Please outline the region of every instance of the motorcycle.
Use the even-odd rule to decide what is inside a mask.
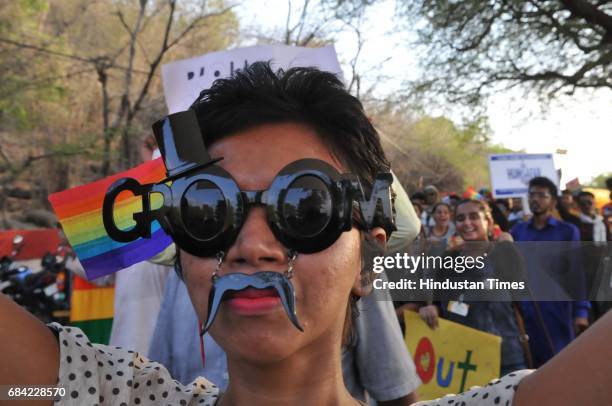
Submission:
[[[56,321],[63,323],[67,323],[69,319],[69,305],[70,295],[69,276],[65,266],[67,255],[60,255],[61,261],[57,261],[57,256],[63,252],[64,248],[60,246],[55,253],[46,253],[41,260],[41,270],[36,272],[25,266],[13,267],[14,259],[23,244],[23,237],[18,235],[13,242],[14,248],[11,255],[0,260],[0,291],[8,295],[16,302],[45,323]]]
[[[14,266],[14,260],[23,246],[24,238],[20,235],[16,235],[13,239],[13,249],[9,256],[3,256],[0,260],[0,292],[4,293],[15,300],[20,298],[19,290],[17,284],[14,282],[20,280],[33,273],[27,266]]]
[[[53,320],[64,324],[69,321],[70,307],[71,279],[70,271],[65,267],[70,254],[68,247],[59,245],[55,253],[46,253],[41,260],[42,272],[53,276],[53,282],[45,286],[44,291],[45,295],[49,298],[51,306],[51,315]]]

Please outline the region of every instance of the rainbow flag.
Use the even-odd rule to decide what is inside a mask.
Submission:
[[[163,230],[157,220],[151,224],[151,239],[140,238],[128,243],[114,241],[107,234],[103,224],[102,209],[105,193],[111,184],[121,178],[132,177],[142,184],[159,182],[166,177],[166,171],[162,159],[158,158],[131,169],[97,181],[50,195],[49,200],[63,228],[65,234],[78,257],[90,280],[112,273],[148,259],[161,252],[171,244],[172,240]],[[142,199],[124,191],[116,199],[114,209],[115,224],[121,229],[128,229],[134,226],[133,214],[142,210]],[[151,197],[151,208],[160,206],[162,197],[154,193]]]
[[[93,342],[103,344],[108,344],[112,328],[114,309],[114,286],[99,287],[84,280],[76,275],[74,275],[72,289],[70,315],[70,325],[77,327],[84,331],[88,338]]]

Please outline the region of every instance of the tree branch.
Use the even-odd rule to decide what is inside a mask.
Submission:
[[[78,61],[82,62],[95,64],[101,58],[108,58],[105,56],[99,56],[87,58],[76,55],[64,53],[59,51],[55,51],[50,49],[31,44],[24,43],[12,40],[5,38],[0,38],[0,42],[8,44],[24,49],[31,49],[35,51],[59,57]],[[110,69],[127,70],[128,68],[121,65],[112,64],[109,68]],[[133,72],[141,74],[145,74],[148,72],[135,69],[133,69]]]
[[[559,0],[563,5],[575,15],[592,24],[598,25],[606,31],[607,42],[612,42],[612,16],[599,9],[597,6],[593,5],[587,1],[581,0]]]

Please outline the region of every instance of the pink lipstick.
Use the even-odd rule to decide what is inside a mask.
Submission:
[[[275,289],[262,289],[248,288],[240,291],[229,292],[227,299],[226,298],[227,304],[231,310],[241,315],[256,315],[266,313],[276,308],[281,304],[280,297]]]

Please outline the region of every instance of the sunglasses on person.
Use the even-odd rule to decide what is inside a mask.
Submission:
[[[131,178],[120,179],[112,184],[106,193],[103,205],[103,222],[108,235],[116,241],[127,242],[140,238],[151,238],[151,222],[158,221],[166,233],[170,235],[178,247],[195,256],[210,257],[228,249],[235,241],[248,215],[249,209],[255,205],[265,208],[267,222],[275,237],[286,247],[302,253],[320,252],[332,245],[344,231],[350,230],[353,226],[367,230],[381,226],[390,234],[395,228],[391,194],[392,174],[386,173],[377,175],[368,198],[357,176],[350,174],[342,174],[326,162],[315,159],[303,159],[288,164],[276,176],[267,190],[241,190],[232,175],[218,165],[219,159],[211,159],[207,154],[195,115],[191,110],[174,114],[154,124],[153,128],[166,166],[168,177],[160,183],[143,185]],[[143,210],[133,215],[136,225],[127,231],[117,228],[113,215],[115,202],[119,194],[126,191],[141,197]],[[164,200],[160,207],[153,209],[150,204],[152,194],[160,194]]]

